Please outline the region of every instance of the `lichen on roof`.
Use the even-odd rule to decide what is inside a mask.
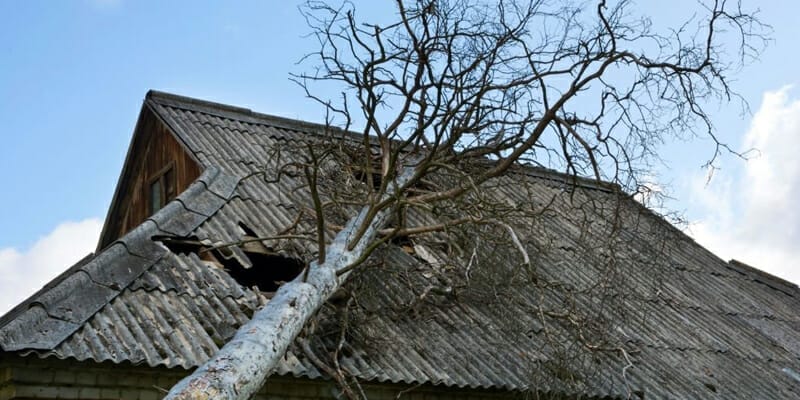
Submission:
[[[350,374],[361,380],[488,388],[589,397],[626,397],[640,393],[653,398],[798,398],[800,384],[784,371],[800,371],[800,292],[795,285],[773,282],[738,265],[724,262],[614,188],[586,180],[573,180],[552,171],[524,167],[485,185],[483,192],[505,216],[501,223],[469,225],[382,247],[317,315],[304,334],[320,355],[342,346],[337,361]],[[259,290],[239,284],[226,270],[204,258],[200,251],[175,251],[158,238],[181,238],[207,244],[234,243],[246,236],[271,236],[293,225],[306,199],[290,176],[276,182],[262,176],[274,164],[274,148],[298,151],[303,146],[290,146],[320,133],[323,126],[260,114],[248,110],[152,91],[145,101],[203,165],[204,172],[191,187],[134,230],[94,256],[75,265],[0,320],[0,348],[7,353],[192,369],[202,364],[269,298]],[[295,345],[275,373],[317,378],[325,374]],[[463,212],[447,205],[438,210],[409,210],[408,224],[428,223]],[[296,239],[273,244],[277,253],[307,260],[314,255],[314,247]],[[515,231],[530,260],[525,263],[507,228]],[[233,246],[229,257],[244,259],[248,256]]]

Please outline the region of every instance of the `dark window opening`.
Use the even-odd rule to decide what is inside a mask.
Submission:
[[[304,261],[277,253],[263,245],[259,247],[240,245],[236,245],[221,247],[215,247],[194,237],[186,237],[156,236],[152,239],[162,243],[175,254],[195,254],[201,259],[226,271],[240,285],[249,288],[255,288],[260,291],[268,294],[273,293],[284,283],[292,280],[298,276],[306,266]]]
[[[148,200],[149,210],[151,215],[163,208],[165,204],[175,198],[177,194],[176,185],[175,174],[173,166],[171,164],[154,175],[148,187]]]

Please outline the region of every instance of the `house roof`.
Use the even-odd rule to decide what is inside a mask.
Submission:
[[[450,262],[447,250],[420,242],[413,253],[391,244],[372,256],[380,266],[367,269],[347,283],[347,291],[359,304],[351,319],[339,364],[358,379],[420,384],[524,390],[596,397],[627,397],[633,394],[658,398],[796,398],[800,396],[800,290],[792,284],[737,262],[724,262],[633,201],[623,200],[625,218],[619,231],[620,248],[612,254],[586,250],[583,222],[575,218],[576,201],[601,202],[617,197],[607,185],[580,180],[577,193],[568,177],[542,169],[522,168],[515,176],[499,178],[488,190],[498,199],[512,204],[549,205],[537,225],[517,226],[541,281],[520,280],[514,250],[489,242],[476,245],[477,264]],[[189,237],[208,242],[235,242],[250,232],[266,237],[291,225],[302,197],[289,177],[277,182],[254,178],[258,172],[275,166],[272,150],[320,133],[322,126],[253,112],[249,110],[151,91],[143,105],[156,113],[201,164],[204,172],[188,189],[131,232],[93,256],[85,258],[0,319],[0,349],[19,355],[189,368],[203,364],[267,298],[192,253],[172,250],[158,240],[164,237]],[[556,316],[555,309],[569,309],[595,323],[606,321],[612,336],[603,340],[603,349],[590,349],[575,335],[595,332],[591,326],[576,333],[574,321]],[[317,346],[337,346],[342,307],[330,306],[320,311],[317,330],[308,334]],[[294,346],[275,373],[316,378],[324,375]],[[469,284],[456,296],[429,293],[444,280],[461,279]],[[290,243],[280,250],[297,256],[308,250],[303,243]],[[588,232],[603,233],[610,223],[600,214]],[[603,256],[614,258],[615,271],[604,270]],[[415,221],[436,219],[430,214],[410,215]],[[229,256],[247,260],[234,246]],[[560,290],[540,282],[561,282]],[[474,270],[457,270],[467,264]]]

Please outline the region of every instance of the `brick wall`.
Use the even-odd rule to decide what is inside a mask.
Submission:
[[[25,399],[154,400],[160,399],[170,387],[189,371],[178,369],[154,368],[146,366],[120,365],[111,363],[81,362],[53,358],[41,359],[34,357],[0,356],[0,400]],[[522,394],[484,390],[463,390],[437,387],[429,385],[416,387],[396,384],[364,384],[363,389],[370,400],[396,400],[402,391],[401,400],[445,400],[466,399],[471,400],[520,398]],[[328,380],[285,377],[271,377],[255,399],[260,400],[285,399],[290,400],[335,399],[339,393],[335,385]]]

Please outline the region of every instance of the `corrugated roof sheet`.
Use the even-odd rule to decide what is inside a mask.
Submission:
[[[550,206],[536,221],[520,221],[518,226],[541,281],[533,282],[515,266],[520,264],[513,248],[489,241],[477,245],[481,255],[469,271],[460,270],[471,256],[462,253],[460,263],[442,247],[418,244],[415,255],[389,245],[371,257],[374,266],[355,276],[346,286],[347,296],[359,304],[351,310],[333,303],[321,310],[309,335],[316,349],[337,347],[344,308],[350,311],[340,363],[351,375],[366,380],[552,392],[593,397],[698,398],[799,398],[800,384],[784,371],[800,371],[800,292],[797,287],[741,265],[725,263],[652,214],[627,200],[611,254],[596,248],[583,236],[602,235],[612,227],[606,216],[577,217],[580,204],[607,201],[609,187],[584,181],[576,192],[562,175],[531,168],[493,182],[489,190],[498,203]],[[217,243],[239,240],[245,233],[242,224],[261,236],[275,233],[292,224],[304,196],[288,178],[276,184],[253,178],[253,173],[276,165],[271,150],[320,131],[317,125],[257,114],[247,110],[153,92],[146,101],[202,163],[205,171],[197,182],[149,220],[94,257],[77,264],[0,320],[0,346],[4,351],[78,359],[190,368],[205,362],[267,298],[235,281],[227,272],[191,253],[174,253],[151,238],[160,235],[190,237]],[[291,349],[276,373],[319,378],[323,374],[296,348]],[[596,350],[587,349],[576,336],[605,330],[612,330]],[[289,242],[278,250],[308,259],[315,251],[305,243]],[[576,328],[575,322],[551,312],[560,309],[604,326]],[[467,231],[450,233],[450,247],[474,237]],[[431,288],[448,284],[459,288],[454,295],[425,292]],[[432,220],[430,215],[414,214],[412,220]],[[541,283],[560,282],[559,288]]]

